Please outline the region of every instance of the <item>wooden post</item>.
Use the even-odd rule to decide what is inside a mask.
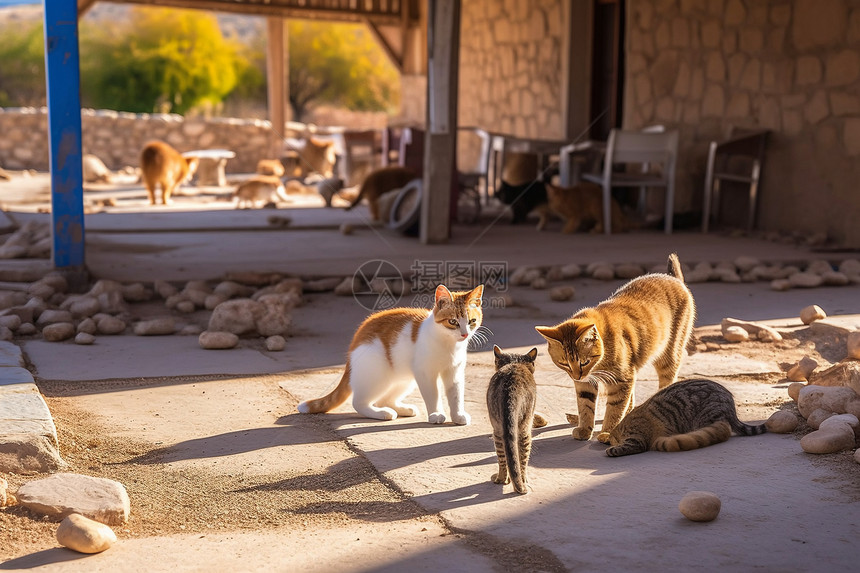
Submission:
[[[427,95],[427,128],[425,136],[425,150],[420,239],[423,244],[447,242],[450,235],[452,188],[456,173],[456,153],[460,12],[460,0],[430,0],[428,6],[428,72]]]
[[[288,32],[286,19],[279,17],[267,17],[267,81],[269,117],[273,131],[272,152],[272,158],[278,158],[282,155],[286,121],[289,119],[289,94],[288,71],[289,67],[288,46]]]
[[[51,173],[52,231],[52,259],[55,267],[66,276],[71,288],[81,287],[86,281],[83,200],[82,151],[77,0],[54,0],[44,3],[44,22],[50,169]]]

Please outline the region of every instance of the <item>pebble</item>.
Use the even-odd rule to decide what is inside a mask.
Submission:
[[[119,334],[123,332],[127,326],[125,322],[117,317],[107,315],[99,318],[96,322],[98,334],[110,335]]]
[[[723,336],[729,342],[744,342],[749,340],[749,333],[743,328],[739,326],[730,326],[725,329]]]
[[[827,316],[823,309],[817,305],[811,305],[801,309],[799,316],[804,325],[808,325],[817,320],[823,319]]]
[[[342,223],[339,229],[341,234],[346,235],[350,235],[353,233],[354,229],[353,225],[352,225],[348,223]]]
[[[151,290],[146,288],[143,284],[139,282],[121,286],[121,291],[125,300],[129,302],[145,302],[151,300],[153,293]]]
[[[787,375],[787,380],[794,382],[799,382],[808,381],[813,372],[818,366],[818,362],[807,356],[802,359],[795,365],[788,370]]]
[[[775,279],[771,281],[770,286],[771,290],[778,291],[780,292],[790,290],[793,286],[791,282],[787,279],[781,278],[783,279]]]
[[[335,295],[340,296],[351,296],[354,294],[356,285],[355,286],[356,281],[355,277],[346,277],[335,287],[334,291]]]
[[[173,317],[163,317],[139,322],[134,325],[134,334],[142,336],[163,335],[169,335],[176,332],[176,325]]]
[[[850,284],[850,280],[848,276],[840,272],[836,271],[829,271],[822,274],[823,284],[827,286],[844,286]]]
[[[546,277],[536,277],[530,284],[531,288],[537,290],[541,290],[546,289],[548,285]]]
[[[233,349],[238,343],[239,337],[235,334],[230,332],[216,331],[204,331],[199,334],[198,340],[200,347],[206,349]]]
[[[560,267],[560,273],[562,278],[567,279],[578,278],[582,273],[582,269],[580,265],[576,264],[568,264]]]
[[[803,288],[813,288],[821,286],[823,284],[824,280],[821,275],[807,272],[799,272],[787,277],[792,286]]]
[[[679,504],[679,510],[688,520],[699,522],[705,522],[714,520],[719,514],[721,507],[721,502],[718,496],[713,493],[704,491],[692,491],[683,496]]]
[[[853,457],[856,463],[860,464],[860,448],[858,448],[855,452]]]
[[[0,316],[0,326],[6,327],[13,331],[18,329],[21,326],[22,322],[21,318],[17,315],[10,315]]]
[[[165,300],[175,295],[179,292],[177,288],[171,284],[165,281],[159,280],[154,281],[154,290],[159,296]]]
[[[29,336],[35,334],[38,330],[35,325],[30,322],[24,322],[16,331],[17,334],[21,336]]]
[[[37,325],[47,325],[66,322],[71,322],[73,319],[72,313],[66,310],[47,309],[40,314],[38,320],[36,321]]]
[[[795,402],[798,400],[799,394],[802,388],[806,387],[806,384],[799,382],[794,382],[788,386],[787,391],[789,395]]]
[[[79,332],[75,337],[75,343],[79,345],[92,345],[95,341],[95,336],[92,334],[84,332]]]
[[[47,341],[54,342],[64,341],[75,336],[75,326],[70,322],[60,322],[43,327],[42,334],[43,338]]]
[[[575,291],[574,287],[570,286],[559,286],[551,289],[549,295],[551,300],[556,301],[562,302],[567,301],[573,299],[575,295]]]
[[[230,298],[228,295],[216,292],[207,296],[204,302],[204,308],[208,310],[212,310],[220,304],[224,302]]]
[[[816,430],[820,428],[821,423],[831,417],[837,415],[832,412],[828,410],[822,408],[818,408],[812,412],[807,416],[807,424],[812,428]]]
[[[56,538],[60,545],[78,552],[90,554],[102,552],[109,548],[117,541],[117,537],[110,527],[76,513],[73,513],[65,518],[60,524],[56,533]]]
[[[860,331],[848,333],[846,344],[847,344],[847,352],[849,357],[855,359],[860,359]]]
[[[4,478],[0,477],[0,507],[4,507],[7,502],[7,498],[8,482]]]
[[[265,342],[267,350],[275,352],[284,350],[286,343],[285,337],[278,335],[267,337]]]
[[[599,266],[595,268],[591,274],[592,278],[599,280],[609,281],[615,279],[615,271],[612,266],[607,265],[605,266]]]
[[[841,424],[837,426],[814,431],[802,437],[800,441],[801,448],[807,453],[820,454],[826,454],[839,452],[854,447],[855,441],[855,436],[853,431],[848,424]]]
[[[786,433],[790,433],[796,429],[799,424],[799,420],[797,416],[791,412],[784,410],[780,410],[773,413],[765,423],[765,426],[768,432],[784,434]]]
[[[175,307],[175,310],[180,313],[189,314],[194,312],[196,308],[195,302],[191,300],[184,300],[177,303]],[[207,296],[207,300],[210,295],[205,295]]]
[[[622,279],[631,279],[645,274],[645,269],[641,265],[635,264],[620,264],[615,267],[615,277]]]

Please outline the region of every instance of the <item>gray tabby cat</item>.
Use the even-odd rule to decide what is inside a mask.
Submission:
[[[714,381],[703,379],[692,379],[677,382],[662,389],[628,413],[610,433],[609,440],[611,446],[605,450],[607,455],[613,457],[640,453],[650,450],[671,452],[697,449],[728,440],[733,431],[741,435],[749,436],[766,433],[765,424],[753,426],[739,421],[733,396],[727,389]]]
[[[521,494],[527,494],[527,477],[526,473],[531,447],[531,430],[533,423],[537,427],[546,423],[540,416],[535,417],[535,410],[537,389],[533,374],[535,369],[534,361],[538,351],[534,348],[524,355],[503,353],[498,346],[494,346],[495,364],[496,370],[489,383],[487,394],[487,404],[499,467],[498,472],[492,476],[492,482],[499,484],[506,484],[512,481],[515,490]]]

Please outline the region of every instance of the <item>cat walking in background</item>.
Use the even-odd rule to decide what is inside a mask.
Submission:
[[[345,371],[337,387],[325,397],[300,403],[297,410],[302,413],[327,412],[342,404],[352,395],[354,408],[360,414],[369,418],[385,420],[418,415],[418,408],[401,402],[417,384],[426,406],[429,423],[440,424],[446,421],[439,385],[440,380],[449,404],[451,419],[455,424],[468,425],[471,417],[465,410],[464,400],[467,347],[482,322],[482,285],[468,292],[451,292],[443,284],[436,287],[434,309],[398,308],[374,313],[361,324],[354,335],[348,351]]]
[[[653,273],[636,278],[618,288],[611,297],[594,307],[583,308],[565,321],[555,326],[536,326],[536,330],[547,340],[549,353],[554,363],[573,379],[577,395],[578,423],[571,433],[575,439],[588,440],[592,435],[599,382],[606,392],[606,410],[602,427],[597,439],[602,442],[608,442],[611,431],[633,407],[635,375],[648,362],[653,362],[658,374],[660,389],[675,381],[695,320],[695,302],[684,282],[680,263],[676,255],[671,254],[668,261],[668,274]]]
[[[524,355],[503,353],[498,346],[494,346],[495,364],[496,371],[490,381],[487,393],[487,402],[489,417],[493,430],[493,438],[499,466],[498,472],[491,477],[493,483],[506,484],[512,481],[515,491],[521,494],[527,494],[527,467],[531,450],[532,428],[535,418],[535,409],[537,394],[537,387],[534,379],[535,361],[538,351],[536,347]]]
[[[234,193],[234,198],[237,209],[246,208],[256,208],[258,203],[262,202],[264,206],[269,203],[274,203],[279,200],[284,201],[290,201],[282,181],[276,176],[255,175],[242,183],[237,187]]]
[[[642,404],[634,408],[610,433],[609,442],[612,447],[606,448],[606,454],[611,457],[636,454],[651,450],[670,452],[684,451],[701,448],[728,440],[733,431],[744,437],[766,433],[765,423],[754,426],[741,422],[738,418],[732,393],[716,382],[704,379],[693,379],[677,382],[657,392]]]
[[[368,202],[371,219],[375,221],[388,220],[388,215],[380,213],[379,198],[387,192],[404,187],[409,182],[418,177],[417,173],[413,169],[399,166],[386,166],[378,169],[370,173],[360,185],[358,194],[346,210],[350,210],[356,206],[365,198]]]
[[[171,201],[171,196],[176,187],[193,177],[200,159],[183,157],[180,153],[168,144],[160,141],[154,141],[146,144],[141,153],[141,176],[146,188],[151,205],[156,205],[156,186],[161,185],[161,203],[167,206]]]

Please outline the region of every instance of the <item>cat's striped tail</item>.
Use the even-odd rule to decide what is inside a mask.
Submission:
[[[325,413],[343,404],[351,395],[352,391],[349,385],[350,373],[350,368],[348,363],[343,375],[339,383],[335,389],[327,395],[317,399],[304,401],[298,404],[297,408],[300,413],[310,414],[315,413]]]
[[[519,443],[522,439],[517,429],[519,424],[511,418],[502,429],[502,439],[505,455],[506,464],[508,469],[508,474],[515,490],[521,494],[527,493],[527,489],[522,470]]]
[[[668,263],[668,267],[667,272],[669,275],[679,279],[679,280],[684,281],[684,279],[679,259],[676,253],[669,254]]]
[[[652,445],[652,449],[667,452],[686,451],[701,448],[723,442],[728,440],[732,433],[732,429],[729,423],[725,421],[717,421],[710,425],[691,432],[656,438]]]
[[[730,420],[729,422],[732,428],[738,435],[745,436],[752,436],[762,434],[767,432],[766,426],[764,423],[757,425],[753,425],[747,424],[738,420]]]

